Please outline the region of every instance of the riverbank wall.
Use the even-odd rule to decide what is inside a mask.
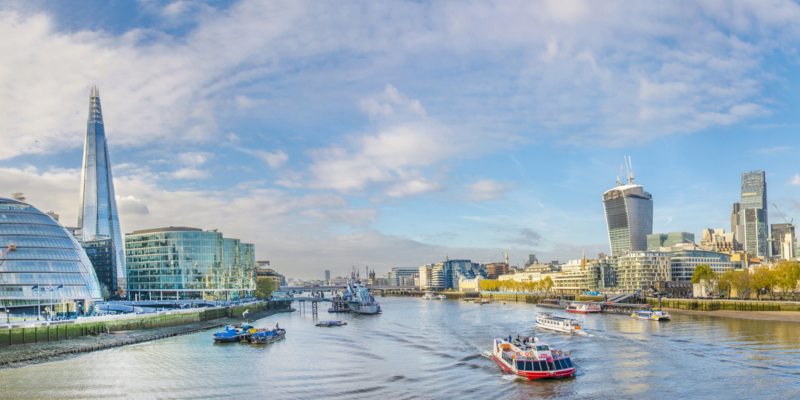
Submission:
[[[0,328],[0,348],[8,346],[67,340],[89,335],[94,336],[103,333],[109,333],[121,331],[131,331],[183,325],[204,321],[210,321],[224,318],[239,317],[247,310],[251,313],[288,307],[288,302],[259,302],[250,304],[228,307],[164,311],[154,314],[128,314],[113,316],[83,318],[78,320],[37,323],[30,322],[23,324],[8,325],[7,328]]]
[[[661,305],[663,308],[692,311],[800,311],[800,303],[796,302],[754,301],[746,300],[716,300],[694,299],[661,299]],[[658,298],[646,298],[647,304],[658,306]]]

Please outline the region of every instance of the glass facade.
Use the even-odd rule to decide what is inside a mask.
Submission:
[[[92,87],[90,94],[89,114],[86,133],[82,174],[81,191],[78,225],[81,241],[85,242],[100,239],[110,239],[112,244],[113,280],[109,290],[124,296],[126,287],[125,270],[125,259],[124,248],[115,198],[115,194],[108,148],[106,141],[98,88]]]
[[[256,287],[256,269],[254,245],[243,243],[238,239],[224,238],[220,232],[181,227],[171,227],[133,232],[125,237],[129,298],[143,300],[185,300],[196,299],[219,300],[237,300],[244,297],[252,297]]]
[[[31,309],[40,301],[43,309],[51,303],[65,307],[65,303],[82,303],[81,310],[85,310],[94,302],[102,300],[99,282],[91,263],[78,242],[63,226],[31,205],[14,200],[0,198],[0,252],[5,252],[0,259],[0,306]]]
[[[653,218],[653,207],[652,196],[643,190],[641,185],[625,185],[609,190],[603,194],[603,199],[611,250],[612,255],[620,255],[630,251],[642,251],[647,249],[647,235],[652,234]]]
[[[671,280],[670,260],[666,253],[662,252],[631,252],[617,258],[616,280],[617,288],[625,292],[631,292],[642,291],[654,286],[655,282],[661,280],[667,281]]]
[[[690,251],[681,251],[669,252],[672,280],[677,281],[691,281],[696,266],[705,264],[710,266],[713,272],[721,275],[734,268],[729,254],[695,250]]]
[[[116,284],[115,255],[113,241],[109,238],[107,239],[100,239],[83,242],[82,245],[96,273],[102,289],[103,285],[110,295],[113,291]]]

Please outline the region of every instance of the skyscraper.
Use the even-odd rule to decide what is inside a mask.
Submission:
[[[100,282],[108,286],[109,292],[124,296],[126,289],[125,260],[125,250],[120,228],[108,148],[105,134],[99,95],[99,90],[93,86],[90,92],[89,111],[85,141],[82,176],[80,206],[78,222],[79,238],[83,242],[101,239],[110,239],[113,266],[111,280]]]
[[[612,255],[622,255],[629,251],[645,251],[647,247],[647,236],[653,233],[653,203],[651,194],[644,191],[642,185],[635,185],[631,176],[627,185],[620,185],[603,193],[603,200]]]
[[[767,190],[764,171],[753,171],[742,174],[740,210],[738,219],[737,238],[744,246],[744,250],[760,257],[769,257],[770,250],[767,244],[768,237]]]

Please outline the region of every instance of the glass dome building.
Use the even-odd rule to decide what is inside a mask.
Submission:
[[[77,240],[62,226],[49,216],[32,206],[23,202],[0,197],[0,282],[0,307],[8,307],[10,313],[19,314],[24,312],[29,315],[37,312],[37,303],[43,311],[51,304],[55,304],[54,310],[58,312],[82,313],[95,302],[102,300],[98,279],[89,259]]]

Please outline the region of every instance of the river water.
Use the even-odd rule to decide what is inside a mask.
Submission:
[[[318,329],[310,312],[277,314],[255,322],[256,327],[272,327],[277,323],[287,329],[287,339],[269,345],[213,344],[210,331],[91,353],[74,359],[0,371],[0,398],[327,398],[358,399],[435,398],[644,398],[800,398],[800,324],[674,314],[672,321],[662,323],[634,319],[625,315],[573,315],[591,335],[572,336],[544,331],[531,332],[536,313],[545,310],[529,304],[511,302],[480,305],[458,301],[425,301],[418,298],[381,297],[383,315],[369,316],[320,313],[319,320],[347,320],[348,326]],[[579,373],[573,379],[529,381],[506,375],[489,357],[492,339],[510,335],[534,335],[561,350],[570,351]]]

